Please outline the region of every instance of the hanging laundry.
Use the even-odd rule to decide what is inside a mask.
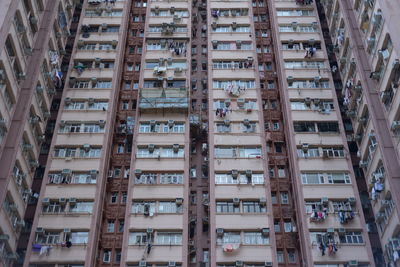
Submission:
[[[57,52],[55,51],[49,51],[50,62],[52,64],[50,65],[57,66],[59,65],[59,56]]]

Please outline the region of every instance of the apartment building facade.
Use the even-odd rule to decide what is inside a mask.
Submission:
[[[356,177],[346,133],[347,126],[342,122],[343,104],[339,103],[333,76],[335,72],[329,62],[326,35],[321,24],[316,2],[304,0],[236,0],[184,1],[180,0],[126,1],[84,0],[79,7],[80,16],[76,15],[77,29],[71,44],[70,61],[66,60],[58,113],[54,118],[54,134],[48,146],[37,201],[23,265],[27,267],[138,266],[219,266],[311,266],[324,267],[376,266]],[[377,218],[382,243],[389,256],[397,252],[397,226],[395,196],[389,193],[396,187],[395,177],[398,163],[394,134],[388,139],[381,112],[377,110],[378,132],[368,120],[354,120],[353,128],[360,137],[367,126],[374,130],[370,137],[358,140],[367,178],[380,165],[386,170],[374,182],[373,209],[383,220]],[[1,164],[10,170],[0,177],[11,186],[12,168],[28,150],[20,151],[14,128],[3,128],[5,137]],[[344,75],[357,75],[357,66],[365,66],[367,56],[350,56],[336,69]],[[355,21],[339,12],[350,12],[347,4],[340,1],[322,1],[326,15],[331,8],[342,17],[340,29]],[[12,237],[10,229],[1,229],[2,244],[10,258],[3,265],[12,266],[18,236]],[[379,58],[394,68],[396,64],[395,44],[397,39],[385,43]],[[55,15],[59,4],[67,10],[80,1],[42,1]],[[355,34],[349,30],[343,34],[343,44],[334,49],[340,54]],[[352,106],[356,89],[345,87],[346,105]],[[6,201],[1,212],[22,207]],[[43,120],[37,119],[28,130],[44,128]],[[37,63],[48,53],[34,49]],[[382,77],[396,79],[396,72],[379,72]],[[381,30],[391,33],[390,23],[382,23]],[[363,104],[373,119],[372,105]],[[8,117],[4,121],[20,122],[17,118]],[[376,2],[371,8],[386,10]],[[373,101],[380,96],[370,90]],[[395,102],[390,114],[395,119]],[[360,83],[352,76],[354,88]],[[12,152],[18,154],[12,160],[8,155]],[[362,53],[358,50],[348,49],[349,53]],[[14,194],[9,188],[6,200]],[[38,145],[28,152],[40,151]],[[25,99],[22,95],[14,98],[18,101]],[[19,219],[27,212],[21,209]],[[331,18],[332,25],[340,20]],[[51,35],[44,26],[39,28]],[[2,214],[0,221],[9,218]],[[350,61],[353,57],[363,62]],[[19,4],[35,2],[25,0]]]
[[[348,138],[356,142],[359,148],[359,166],[363,169],[379,237],[387,264],[394,267],[399,264],[397,255],[399,238],[398,207],[398,194],[394,193],[398,187],[399,156],[398,137],[399,99],[397,91],[399,79],[399,39],[395,29],[400,25],[394,18],[399,12],[397,2],[389,3],[385,1],[321,1],[330,31],[330,35],[333,45],[331,49],[338,61],[337,70],[340,74],[343,83],[342,92],[346,115],[351,118],[354,134]]]
[[[10,266],[19,260],[20,256],[17,252],[19,246],[18,239],[30,230],[30,222],[25,220],[30,205],[37,202],[38,192],[33,191],[34,187],[35,170],[41,168],[40,148],[46,141],[45,131],[46,123],[51,119],[51,105],[54,95],[62,89],[63,79],[62,63],[65,59],[67,42],[71,36],[71,27],[76,6],[73,1],[1,1],[0,6],[0,41],[0,126],[0,201],[2,205],[0,213],[0,266]]]

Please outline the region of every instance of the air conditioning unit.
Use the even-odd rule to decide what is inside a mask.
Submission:
[[[384,208],[389,207],[391,203],[390,202],[389,200],[381,200],[381,204],[382,208]]]
[[[357,115],[356,111],[352,110],[347,110],[346,113],[347,116],[352,118],[356,117],[356,113]]]
[[[392,64],[393,69],[396,70],[400,67],[400,60],[399,59],[395,59],[393,63]]]
[[[50,199],[48,198],[43,198],[42,203],[45,207],[46,206],[49,205],[50,201]]]
[[[355,141],[360,141],[363,137],[363,136],[359,134],[357,134],[353,135],[354,142]]]
[[[231,174],[233,179],[237,179],[239,175],[239,174],[238,170],[233,169],[232,171],[231,169]]]
[[[358,265],[358,261],[356,260],[352,260],[348,262],[348,266],[351,267],[357,267]]]
[[[385,217],[385,213],[383,212],[378,212],[375,216],[376,221],[379,222],[383,221]]]
[[[101,128],[104,128],[106,121],[104,120],[99,120],[98,123]]]
[[[0,119],[0,128],[4,128],[2,129],[6,128],[6,123],[5,119]]]
[[[59,198],[59,202],[61,205],[65,205],[67,201],[66,198]]]
[[[240,40],[236,40],[236,44],[237,48],[240,48],[242,43],[242,41]]]
[[[40,164],[39,163],[37,160],[32,160],[34,161],[30,161],[29,163],[32,168],[36,168],[39,167]]]
[[[94,169],[95,170],[90,170],[89,174],[90,174],[91,177],[96,178],[96,177],[98,173],[98,171]]]
[[[362,160],[359,162],[359,166],[362,168],[366,168],[368,166],[368,162],[363,160]]]
[[[71,229],[69,228],[64,228],[63,232],[66,233],[70,233],[71,231]]]
[[[268,228],[262,228],[261,231],[263,236],[269,236],[270,232],[270,229]]]
[[[68,202],[69,202],[70,205],[75,205],[77,201],[77,199],[75,198],[69,198]]]
[[[153,228],[147,228],[146,232],[148,233],[146,234],[153,234],[154,230]]]
[[[230,124],[230,120],[224,120],[224,124],[225,126],[229,126]]]
[[[151,153],[153,153],[155,149],[155,145],[153,144],[149,144],[148,147],[148,151]]]
[[[247,178],[251,178],[252,176],[252,170],[246,170],[245,173]]]
[[[261,197],[259,200],[260,206],[266,206],[266,198],[265,197]]]
[[[250,122],[249,119],[244,119],[243,122],[243,126],[244,124],[247,128],[248,127],[250,126]]]
[[[307,143],[303,143],[301,149],[302,147],[302,151],[305,153],[307,153],[309,148],[309,144]]]
[[[168,263],[168,267],[175,267],[176,266],[176,262],[172,261],[169,261]]]
[[[171,128],[174,126],[175,122],[174,120],[168,120],[168,127]]]
[[[91,148],[91,145],[89,144],[85,144],[83,145],[83,149],[85,152],[89,152]]]
[[[72,174],[72,170],[70,169],[63,169],[61,174],[64,176],[70,176]]]
[[[44,229],[41,227],[37,227],[35,232],[38,233],[44,233]]]
[[[137,178],[139,178],[142,174],[142,170],[140,169],[135,169],[134,173]]]
[[[239,206],[240,204],[240,198],[233,198],[233,203],[235,206]]]
[[[326,197],[322,197],[321,199],[321,203],[324,204],[328,204],[329,199]]]
[[[182,205],[184,200],[182,199],[184,198],[176,198],[175,202],[177,206],[178,204],[178,206]]]
[[[271,262],[266,261],[264,264],[265,267],[272,267],[273,265],[273,263]]]
[[[243,261],[236,261],[235,264],[236,267],[243,267],[244,265]]]
[[[32,151],[33,149],[33,145],[31,144],[22,144],[22,147],[23,151],[27,152],[28,151]]]
[[[16,222],[16,223],[18,227],[25,227],[25,220],[21,219]]]
[[[334,233],[334,231],[335,233],[334,228],[327,228],[326,232],[329,233]]]
[[[179,152],[179,148],[180,148],[179,144],[173,144],[173,151],[174,153],[178,153]]]
[[[8,241],[9,239],[9,235],[5,234],[0,234],[0,240],[3,241]]]
[[[215,50],[218,46],[218,41],[216,40],[212,40],[212,45]]]
[[[4,82],[6,78],[5,71],[1,69],[0,70],[0,82]]]
[[[139,267],[146,267],[147,266],[147,262],[145,261],[140,261],[139,263]]]
[[[356,202],[356,198],[354,197],[349,197],[347,201],[352,205],[354,205]]]
[[[339,228],[338,230],[338,234],[341,235],[345,235],[346,231],[345,228]]]
[[[381,76],[381,73],[379,72],[375,72],[377,71],[371,73],[371,79],[378,80],[380,80]]]
[[[222,237],[224,233],[224,229],[222,228],[217,228],[216,230],[217,236],[221,237],[221,235]]]
[[[307,106],[310,106],[311,104],[311,98],[310,97],[306,97],[304,101]]]
[[[400,121],[393,121],[391,125],[391,130],[395,130],[400,129]]]

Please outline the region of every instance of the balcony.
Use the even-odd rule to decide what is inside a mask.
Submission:
[[[60,245],[53,245],[51,249],[46,253],[42,255],[39,255],[39,252],[33,252],[30,259],[30,262],[34,263],[38,262],[42,263],[43,261],[50,262],[59,262],[61,259],[66,260],[70,263],[82,263],[85,261],[85,257],[87,252],[86,249],[86,245],[73,245],[69,248],[63,247]]]
[[[46,187],[46,191],[44,193],[46,198],[54,199],[65,198],[69,198],[71,197],[83,199],[94,199],[95,197],[96,189],[96,185],[94,184],[71,184],[67,185],[49,185]]]
[[[179,230],[183,230],[183,220],[184,214],[163,214],[157,213],[152,216],[147,216],[136,214],[131,214],[130,219],[130,229],[143,229],[144,226],[148,228],[158,229]]]
[[[216,248],[216,256],[217,262],[222,261],[231,262],[240,259],[241,261],[256,262],[263,262],[267,261],[271,262],[274,261],[272,257],[272,247],[265,245],[241,245],[236,249],[232,252],[224,252],[222,246],[218,245]]]
[[[70,228],[85,229],[90,229],[92,216],[91,214],[75,213],[77,214],[71,213],[42,213],[39,218],[39,225],[44,228],[49,229],[56,227],[56,229]]]
[[[312,249],[312,256],[314,262],[322,262],[326,263],[333,262],[331,263],[344,262],[348,262],[353,260],[357,260],[360,262],[369,262],[369,258],[368,255],[367,250],[364,244],[354,245],[342,244],[338,244],[338,250],[335,254],[330,255],[326,252],[325,256],[322,256],[317,244],[313,244]]]
[[[134,199],[139,199],[143,200],[151,198],[152,199],[163,199],[180,198],[184,198],[184,189],[183,185],[135,185],[133,188],[133,192],[132,194]]]
[[[150,89],[146,88],[140,90],[140,98],[139,105],[140,109],[144,111],[149,110],[178,110],[180,111],[188,109],[188,92],[187,88],[166,89],[162,88],[158,89]]]
[[[225,214],[224,214],[218,213],[216,216],[216,228],[230,229],[234,229],[249,228],[247,229],[269,228],[269,223],[268,225],[269,220],[267,214],[268,213],[260,213],[256,214],[250,213]]]
[[[153,245],[150,253],[148,254],[146,253],[147,247],[145,246],[128,246],[127,251],[127,260],[126,258],[127,263],[141,261],[144,255],[146,255],[146,262],[162,262],[169,261],[182,262],[183,258],[183,246],[169,246]]]

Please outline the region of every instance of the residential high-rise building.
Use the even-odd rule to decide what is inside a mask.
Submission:
[[[65,64],[69,59],[68,53],[72,47],[70,43],[74,36],[74,21],[76,21],[77,1],[42,0],[28,1],[2,0],[0,4],[0,156],[0,266],[10,266],[14,263],[21,262],[29,240],[29,233],[33,219],[33,213],[39,196],[42,174],[45,164],[45,159],[51,139],[51,131],[46,126],[50,127],[54,121],[56,100],[63,88],[63,73],[66,74]]]
[[[400,124],[398,85],[400,76],[398,24],[395,18],[400,11],[399,1],[321,0],[82,0],[3,0],[0,4],[0,150],[0,266],[47,267],[119,266],[140,267],[253,267],[260,266],[351,267],[398,266],[400,245],[398,216],[400,200],[396,194],[400,164],[398,143]]]

